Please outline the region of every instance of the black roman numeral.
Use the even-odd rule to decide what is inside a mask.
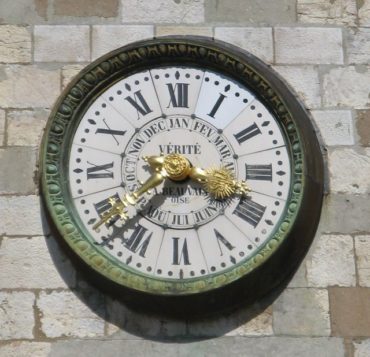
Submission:
[[[185,83],[178,83],[174,86],[170,83],[165,84],[167,85],[169,91],[170,97],[170,101],[167,107],[168,109],[171,105],[174,107],[181,107],[188,108],[188,88],[189,84]]]
[[[223,252],[221,244],[226,247],[229,251],[233,250],[235,247],[222,235],[215,229],[214,228],[214,232],[216,236],[218,245],[220,250],[220,255],[223,256]]]
[[[254,123],[253,124],[245,129],[234,135],[234,136],[240,145],[241,144],[247,140],[259,134],[261,134],[261,132],[258,126]]]
[[[272,164],[266,165],[250,165],[246,164],[246,179],[253,180],[272,181]]]
[[[95,165],[89,162],[87,163],[94,166],[87,168],[87,179],[113,178],[114,177],[113,172],[109,170],[113,167],[114,163],[112,162],[107,164],[99,165]]]
[[[99,215],[100,216],[102,216],[104,213],[105,212],[112,208],[111,204],[109,203],[109,199],[112,198],[116,199],[114,200],[116,201],[120,199],[118,193],[114,194],[114,195],[102,200],[103,201],[98,202],[95,204],[94,205],[95,209]]]
[[[101,201],[94,204],[93,204],[96,211],[100,217],[102,217],[104,213],[112,208],[111,204],[109,203],[109,199],[114,197],[115,201],[120,200],[119,194],[117,193]],[[119,218],[119,216],[115,216],[117,217],[113,217],[110,221],[106,223],[106,226],[109,226],[115,223]]]
[[[105,124],[106,128],[100,128],[96,129],[95,134],[105,134],[112,135],[118,146],[119,144],[119,143],[115,136],[117,135],[119,136],[123,136],[126,132],[127,131],[115,130],[111,129],[108,124],[106,120],[107,119],[103,119],[103,123]],[[95,125],[97,124],[95,120],[93,119],[88,119],[88,121],[91,125]]]
[[[249,223],[255,228],[258,224],[263,216],[267,206],[263,206],[247,198],[242,198],[233,213],[244,220]]]
[[[144,116],[151,112],[152,112],[152,110],[148,105],[143,96],[140,90],[134,93],[134,98],[130,97],[132,96],[128,96],[124,99],[126,100],[137,110],[138,114],[138,119],[140,118],[139,113]]]
[[[122,136],[127,132],[125,131],[115,130],[109,129],[99,128],[96,130],[96,134],[108,134],[113,136],[118,135]]]
[[[180,238],[178,237],[174,237],[173,240],[173,260],[172,265],[180,265],[183,259],[184,265],[190,265],[188,249],[186,237],[184,240],[181,250],[180,249]]]
[[[223,101],[226,97],[226,96],[220,93],[220,95],[211,111],[208,115],[213,118],[214,118],[215,115],[221,105]]]
[[[133,232],[129,238],[125,239],[124,240],[123,245],[129,250],[134,253],[137,253],[139,250],[139,256],[144,257],[152,236],[152,232],[151,231],[148,235],[148,230],[144,227],[138,224],[139,225],[136,225]]]

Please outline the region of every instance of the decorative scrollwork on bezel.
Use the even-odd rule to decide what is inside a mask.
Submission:
[[[166,295],[171,294],[193,294],[220,287],[246,276],[256,268],[267,262],[269,258],[289,236],[300,208],[306,183],[305,176],[305,153],[301,139],[302,131],[299,126],[279,88],[284,88],[285,93],[289,91],[283,82],[264,64],[252,55],[220,42],[205,38],[187,37],[173,37],[143,41],[115,50],[92,63],[78,75],[62,94],[50,116],[43,140],[41,156],[42,193],[49,212],[58,230],[70,247],[90,266],[108,279],[127,287],[140,291]],[[279,120],[290,149],[292,168],[292,183],[286,211],[269,240],[253,257],[225,272],[189,281],[176,280],[172,281],[135,274],[109,259],[98,246],[93,244],[87,239],[88,233],[82,228],[72,213],[72,205],[66,182],[66,158],[69,154],[68,135],[74,131],[81,118],[81,114],[91,103],[97,94],[128,74],[163,65],[186,65],[216,70],[235,79],[255,93]]]

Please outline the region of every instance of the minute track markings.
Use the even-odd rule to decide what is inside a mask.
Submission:
[[[195,233],[196,233],[199,245],[201,249],[203,259],[207,270],[207,274],[209,274],[210,271],[207,260],[206,261],[206,256],[205,256],[202,244],[199,233],[199,230],[197,229],[195,229]]]
[[[73,143],[74,146],[84,148],[95,150],[97,151],[104,152],[117,156],[121,156],[121,154],[107,150],[102,149],[95,147],[94,147],[87,145],[77,143]],[[81,155],[81,153],[78,154]]]
[[[252,192],[263,195],[267,197],[274,198],[272,199],[278,200],[282,202],[286,202],[288,200],[277,196],[270,195],[263,192],[260,192],[256,190],[253,190],[251,187],[251,192]]]
[[[149,74],[151,79],[151,82],[155,92],[158,104],[162,114],[164,114],[164,112],[159,99],[158,92],[156,87],[155,82],[153,79],[153,75],[151,70],[149,70]]]
[[[157,273],[158,260],[161,252],[165,235],[165,229],[162,229],[162,233],[161,242],[157,251],[157,255],[155,261],[154,267],[153,270],[153,274],[156,275],[161,275]]]
[[[114,173],[108,169],[112,169],[114,165],[114,161],[105,164],[99,165],[87,161],[87,163],[92,166],[86,169],[87,179],[93,179],[114,178]],[[98,171],[103,171],[101,172]]]
[[[253,239],[249,239],[251,238],[244,233],[239,227],[239,225],[234,222],[226,215],[225,214],[225,218],[235,227],[248,242],[248,243],[253,245],[256,249],[258,247],[255,243]]]
[[[201,91],[204,81],[204,79],[206,72],[204,71],[202,71],[202,77],[200,78],[201,82],[201,86],[200,84],[198,92],[197,95],[197,97],[195,101],[194,112],[196,107],[197,109],[199,98]],[[194,115],[193,113],[194,117],[193,119],[195,119],[195,113]]]
[[[102,97],[105,101],[105,103],[102,103],[108,105],[110,109],[114,110],[124,121],[125,119],[125,125],[129,125],[134,131],[135,128],[131,123],[129,119],[122,114],[114,105],[109,102],[103,94]],[[106,107],[105,109],[107,109]]]
[[[75,200],[82,199],[89,196],[103,192],[108,191],[112,189],[117,189],[122,188],[121,185],[117,185],[119,186],[112,186],[108,188],[103,188],[105,189],[101,190],[86,194],[72,197]]]
[[[250,155],[252,155],[258,153],[265,152],[271,150],[276,150],[282,148],[286,148],[286,145],[279,145],[281,146],[276,146],[261,150],[252,152],[249,152],[245,154],[240,154],[239,157],[240,158]]]
[[[97,128],[95,134],[109,134],[113,137],[117,144],[118,146],[119,144],[119,142],[115,136],[115,135],[119,135],[121,136],[125,135],[126,131],[116,130],[112,130],[107,123],[105,118],[104,117],[103,121],[106,126],[109,129],[101,128]]]

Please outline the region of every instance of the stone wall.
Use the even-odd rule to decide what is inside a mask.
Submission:
[[[233,0],[0,0],[0,341],[0,356],[111,356],[122,355],[155,356],[224,356],[229,355],[252,356],[370,356],[370,30],[370,0],[277,0],[271,1]],[[328,189],[318,233],[305,261],[289,285],[275,301],[242,309],[226,316],[195,322],[155,318],[129,309],[89,286],[60,249],[45,220],[40,203],[37,179],[37,157],[40,140],[50,109],[63,88],[78,71],[91,61],[110,50],[135,40],[169,34],[196,34],[210,36],[233,43],[259,56],[287,79],[310,110],[325,144],[328,160]]]

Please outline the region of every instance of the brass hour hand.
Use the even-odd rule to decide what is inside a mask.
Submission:
[[[250,190],[245,181],[237,181],[233,173],[228,169],[224,167],[216,168],[210,168],[205,170],[197,167],[192,167],[189,173],[189,177],[194,180],[202,184],[204,189],[211,195],[217,199],[225,199],[230,197],[236,194],[241,195],[247,194]]]

